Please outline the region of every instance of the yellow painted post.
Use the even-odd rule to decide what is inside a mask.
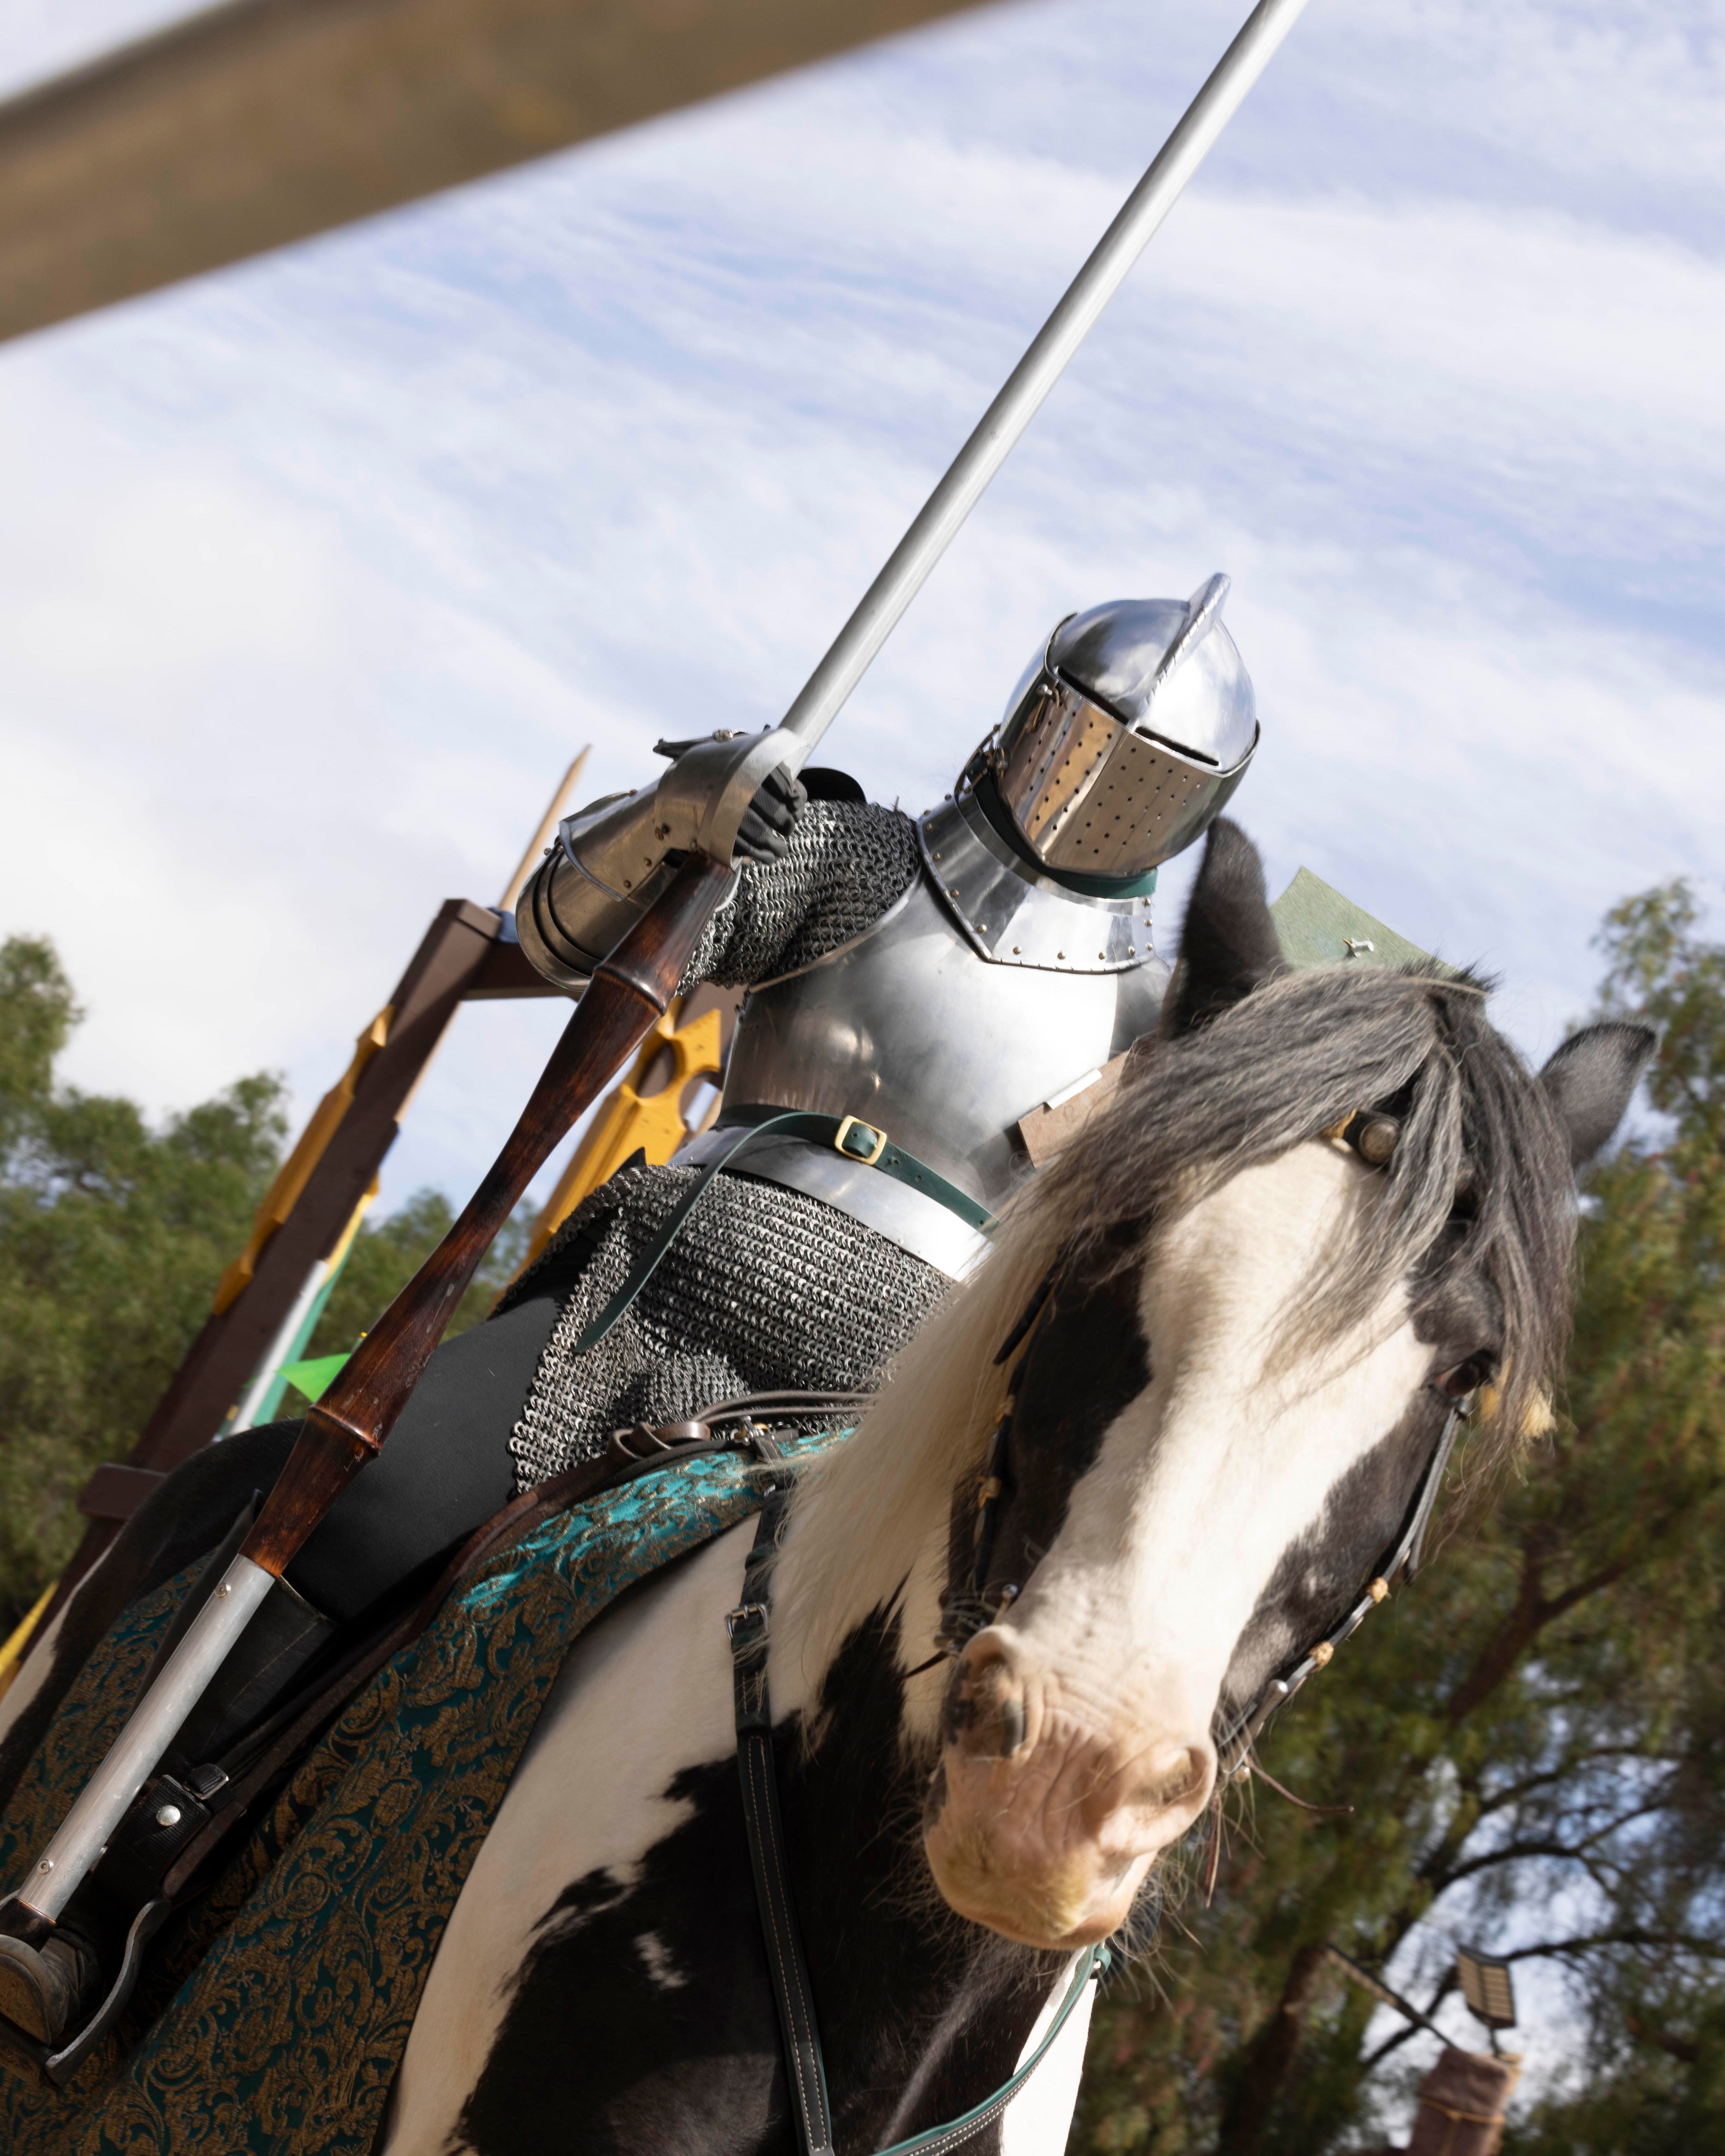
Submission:
[[[34,1630],[54,1594],[58,1582],[51,1582],[0,1649],[0,1699],[3,1697],[16,1676],[31,1642]]]
[[[673,1003],[644,1042],[634,1066],[598,1111],[536,1221],[521,1270],[533,1264],[579,1204],[638,1151],[652,1164],[666,1163],[691,1132],[681,1112],[682,1098],[691,1081],[705,1076],[716,1083],[722,1071],[722,1014],[713,1009],[680,1027],[680,999]],[[652,1074],[653,1066],[668,1050],[673,1060],[672,1074],[665,1083],[649,1094],[639,1090]]]
[[[348,1069],[320,1102],[274,1180],[260,1207],[244,1250],[224,1271],[216,1291],[213,1309],[219,1315],[249,1285],[264,1242],[288,1218],[326,1147],[352,1106],[356,1086],[367,1065],[387,1042],[393,1007],[385,1007],[359,1034]],[[533,835],[503,891],[500,910],[511,909],[567,807],[589,752],[585,747],[575,757],[554,791]],[[397,1113],[398,1122],[426,1072],[423,1067]],[[349,1240],[360,1216],[357,1214],[348,1231]]]
[[[359,1034],[352,1057],[341,1080],[322,1098],[275,1177],[255,1217],[245,1248],[223,1271],[215,1291],[212,1314],[220,1316],[250,1284],[264,1245],[290,1216],[353,1101],[356,1086],[368,1063],[387,1045],[395,1009],[387,1004]],[[503,892],[500,911],[511,911],[570,802],[589,752],[584,747],[574,757],[548,802],[537,827]],[[25,1653],[34,1626],[59,1588],[57,1580],[0,1649],[0,1698],[3,1697]],[[313,1294],[342,1260],[377,1188],[377,1180],[359,1201],[338,1243],[327,1259],[314,1267],[308,1286]],[[428,1056],[394,1114],[398,1124],[429,1063]],[[100,1543],[74,1563],[74,1583],[101,1552]],[[257,1392],[256,1373],[241,1396],[243,1402]],[[231,1410],[222,1431],[233,1428],[235,1410]],[[95,1527],[86,1531],[85,1550],[89,1548]]]

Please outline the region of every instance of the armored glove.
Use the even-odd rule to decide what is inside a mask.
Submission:
[[[743,818],[733,856],[733,865],[747,860],[758,864],[783,859],[793,824],[808,798],[803,784],[783,765],[769,775],[755,794]],[[655,752],[675,760],[711,737],[699,737],[676,742],[655,742]]]
[[[521,946],[538,972],[561,987],[579,988],[665,886],[675,862],[669,852],[671,829],[660,811],[657,787],[607,797],[564,820],[546,861],[524,889],[516,910],[516,927]],[[780,766],[757,788],[742,819],[732,858],[734,865],[763,864],[783,859],[793,827],[808,795],[788,767]],[[657,752],[675,760],[718,737],[657,743]]]

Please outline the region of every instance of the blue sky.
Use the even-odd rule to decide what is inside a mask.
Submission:
[[[594,793],[639,779],[656,734],[768,721],[782,710],[1232,32],[1245,1],[1047,0],[988,10],[0,352],[0,929],[52,932],[90,1009],[71,1075],[171,1108],[263,1066],[288,1074],[301,1113],[334,1076],[442,897],[494,897],[573,747],[589,740]],[[1618,896],[1678,873],[1719,897],[1725,773],[1725,34],[1712,8],[1538,0],[1317,0],[829,739],[880,798],[937,798],[1057,616],[1111,596],[1187,592],[1219,567],[1235,578],[1229,617],[1258,685],[1265,746],[1236,805],[1280,888],[1303,861],[1417,941],[1501,972],[1500,1022],[1543,1055],[1589,998],[1599,916]],[[429,1180],[463,1195],[501,1139],[562,1018],[550,1005],[464,1013],[390,1163],[386,1202]],[[0,28],[0,92],[174,13],[152,0],[13,0]],[[1185,878],[1172,874],[1161,921],[1168,939]]]
[[[0,351],[0,723],[6,735],[0,926],[54,932],[90,1010],[72,1075],[172,1106],[263,1065],[286,1071],[302,1107],[326,1085],[444,896],[493,896],[572,747],[590,739],[595,792],[637,778],[659,732],[767,721],[781,710],[1235,27],[1234,7],[1065,0],[976,14]],[[1051,621],[1070,607],[1234,575],[1229,617],[1257,682],[1266,743],[1235,809],[1264,847],[1275,889],[1303,861],[1417,940],[1502,973],[1502,1021],[1541,1053],[1587,998],[1597,916],[1618,894],[1680,872],[1717,891],[1722,752],[1725,47],[1701,8],[1317,0],[855,700],[828,746],[885,798],[937,797]],[[396,1152],[385,1194],[473,1179],[559,1020],[552,1007],[465,1013]],[[30,79],[172,11],[141,0],[34,0],[0,31],[0,85]]]

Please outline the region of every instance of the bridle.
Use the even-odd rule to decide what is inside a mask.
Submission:
[[[1393,1584],[1409,1582],[1418,1570],[1428,1524],[1461,1425],[1471,1411],[1473,1394],[1451,1400],[1437,1378],[1430,1387],[1449,1403],[1448,1411],[1397,1539],[1375,1568],[1358,1598],[1325,1635],[1271,1679],[1217,1739],[1219,1783],[1244,1774],[1250,1766],[1254,1746],[1276,1712],[1315,1674],[1328,1666],[1338,1648],[1373,1609],[1389,1599]]]
[[[1474,1388],[1456,1394],[1446,1389],[1448,1373],[1430,1379],[1428,1388],[1445,1403],[1447,1413],[1397,1536],[1343,1614],[1318,1641],[1285,1665],[1216,1738],[1219,1784],[1249,1771],[1254,1746],[1276,1712],[1314,1675],[1328,1666],[1338,1648],[1390,1594],[1392,1586],[1412,1580],[1420,1563],[1427,1527],[1462,1424],[1473,1410]],[[999,1367],[1017,1356],[978,1488],[971,1557],[965,1588],[943,1594],[935,1656],[906,1674],[913,1676],[960,1655],[972,1637],[994,1620],[1023,1591],[1019,1583],[988,1581],[1009,1481],[1011,1441],[1019,1389],[1034,1347],[1068,1268],[1063,1258],[1045,1276],[993,1359]],[[1393,1158],[1400,1131],[1396,1119],[1378,1110],[1362,1110],[1344,1117],[1318,1134],[1350,1144],[1369,1168],[1382,1173]]]

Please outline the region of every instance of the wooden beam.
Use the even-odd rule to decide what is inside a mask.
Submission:
[[[321,232],[973,4],[973,0],[234,0],[0,105],[0,338],[13,337]]]

